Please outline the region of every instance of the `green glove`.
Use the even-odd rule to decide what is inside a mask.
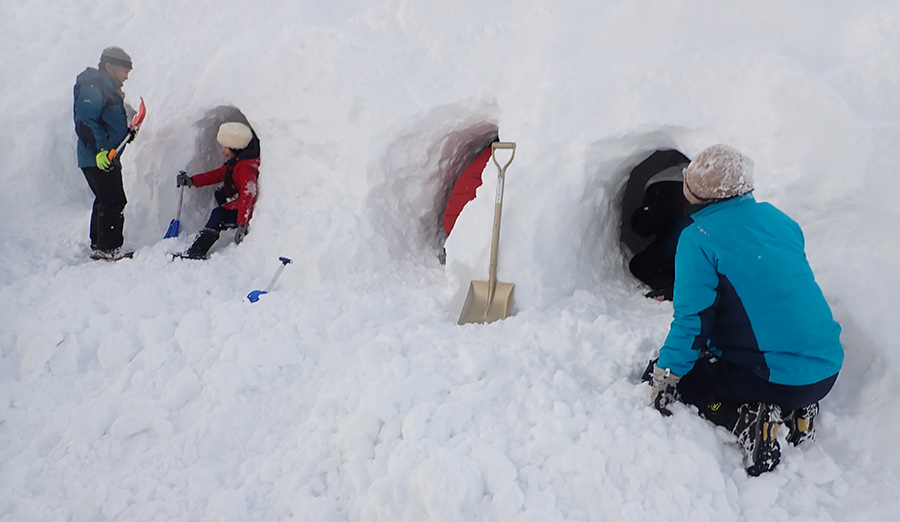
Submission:
[[[109,169],[111,163],[109,159],[107,150],[103,149],[97,153],[95,157],[96,163],[98,168],[105,171]]]

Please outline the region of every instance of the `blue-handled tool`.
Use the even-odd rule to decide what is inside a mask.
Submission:
[[[279,257],[279,261],[282,263],[271,281],[265,290],[255,290],[251,292],[247,295],[248,300],[252,303],[254,303],[258,301],[261,295],[268,293],[273,287],[278,278],[286,265],[292,262],[291,259],[284,257]]]
[[[167,231],[164,238],[174,238],[178,236],[180,229],[180,217],[182,209],[184,192],[184,185],[181,185],[179,199],[176,216],[170,223]]]

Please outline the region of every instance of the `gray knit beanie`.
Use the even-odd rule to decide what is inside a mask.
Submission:
[[[108,63],[128,68],[129,69],[133,69],[132,59],[122,48],[113,46],[112,47],[108,47],[101,52],[100,63]]]

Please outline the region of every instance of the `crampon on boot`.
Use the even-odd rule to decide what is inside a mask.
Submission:
[[[199,233],[190,247],[184,252],[177,257],[191,259],[202,260],[207,258],[207,254],[209,250],[219,237],[219,231],[208,228],[204,228]]]
[[[818,401],[805,407],[793,410],[784,416],[784,423],[789,431],[787,439],[790,444],[796,446],[805,441],[815,439],[815,429],[814,420],[818,413],[819,409]]]
[[[89,257],[94,260],[117,261],[126,258],[134,258],[134,251],[124,251],[120,248],[116,248],[111,250],[107,250],[93,249]]]
[[[739,410],[739,417],[733,431],[743,449],[746,472],[753,477],[774,469],[780,461],[780,447],[776,437],[777,430],[782,420],[780,408],[776,405],[761,403],[749,403],[741,406]]]

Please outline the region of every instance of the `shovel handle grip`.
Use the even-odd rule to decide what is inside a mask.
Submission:
[[[515,155],[516,143],[512,142],[492,142],[492,159],[498,168],[498,177],[502,177],[505,173],[505,171],[512,162]],[[505,164],[501,166],[496,157],[495,152],[497,150],[511,150],[512,152],[511,156]]]

